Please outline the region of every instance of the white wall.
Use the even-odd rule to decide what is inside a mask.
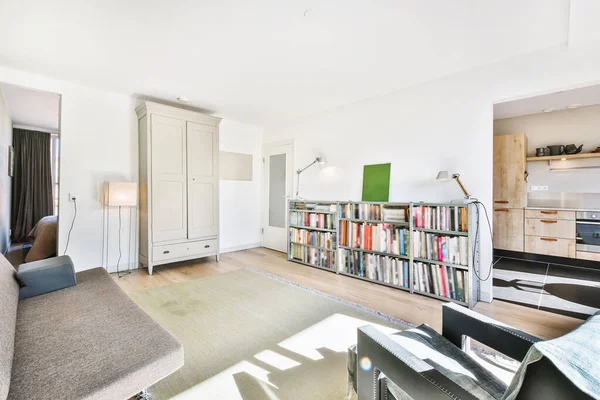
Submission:
[[[101,266],[103,261],[104,215],[101,203],[102,183],[106,180],[128,180],[137,181],[138,170],[137,163],[137,124],[133,99],[126,96],[80,86],[8,68],[0,67],[0,82],[8,83],[61,94],[61,129],[59,233],[59,250],[61,254],[64,250],[68,231],[74,211],[73,206],[67,199],[69,193],[77,194],[77,217],[70,241],[68,253],[73,259],[78,271]],[[117,259],[117,210],[111,210],[111,223],[109,229],[109,253],[106,265],[113,266]],[[124,261],[129,259],[126,233],[129,228],[124,220],[123,228],[124,236],[122,242]],[[137,251],[132,247],[132,256],[136,257]]]
[[[494,135],[501,135],[515,133],[525,133],[528,139],[528,156],[534,156],[536,148],[559,144],[569,144],[584,145],[583,152],[588,152],[600,146],[600,105],[577,108],[547,113],[542,113],[498,120],[494,121]],[[528,189],[530,190],[532,185],[539,185],[548,186],[548,192],[592,193],[590,192],[600,193],[600,179],[598,179],[598,169],[578,169],[567,171],[550,171],[547,162],[530,162],[527,167],[529,172]],[[559,168],[585,166],[600,166],[600,159],[585,160],[554,162],[552,167]]]
[[[365,100],[283,126],[266,126],[264,136],[264,142],[292,137],[296,143],[296,167],[306,164],[318,153],[323,153],[330,163],[326,168],[309,170],[303,175],[301,194],[304,198],[360,200],[361,194],[363,164],[392,162],[390,201],[447,201],[460,198],[461,193],[453,182],[439,184],[434,181],[438,170],[459,172],[465,186],[491,210],[492,191],[493,103],[548,92],[578,84],[594,83],[600,79],[600,52],[598,48],[571,50],[560,46],[484,67],[474,69],[382,96]],[[484,276],[492,259],[491,240],[484,224],[482,231],[483,243],[481,257]],[[490,279],[482,285],[482,299],[489,301],[493,285]]]
[[[260,246],[260,234],[261,222],[260,218],[261,202],[261,178],[262,164],[261,159],[262,128],[225,119],[220,123],[220,151],[224,151],[248,154],[252,154],[253,160],[253,177],[251,181],[220,180],[220,246],[221,252],[233,251]]]
[[[12,124],[8,109],[1,90],[0,91],[0,253],[4,254],[7,251],[10,244],[10,237],[11,199],[12,178],[8,177],[8,146],[12,144]]]

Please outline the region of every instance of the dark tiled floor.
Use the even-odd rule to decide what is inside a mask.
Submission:
[[[600,309],[600,271],[591,269],[501,257],[495,258],[494,271],[494,298],[531,307],[584,319]]]

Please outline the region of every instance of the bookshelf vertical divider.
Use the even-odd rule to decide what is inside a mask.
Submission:
[[[473,259],[471,231],[469,221],[470,204],[445,203],[403,203],[381,202],[292,200],[288,200],[288,260],[309,266],[405,291],[447,301],[451,301],[469,307],[473,306]]]

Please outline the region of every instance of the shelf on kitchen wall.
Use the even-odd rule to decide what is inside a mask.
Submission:
[[[600,158],[600,153],[580,153],[576,154],[566,154],[554,156],[541,156],[539,157],[535,156],[527,157],[527,162],[548,161],[572,160],[577,159],[583,159]]]

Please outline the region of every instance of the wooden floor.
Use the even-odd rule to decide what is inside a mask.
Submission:
[[[214,257],[203,259],[199,264],[181,263],[155,267],[153,275],[148,275],[147,270],[135,270],[132,274],[119,278],[113,273],[114,280],[128,293],[229,272],[248,267],[259,269],[298,283],[365,306],[415,324],[426,323],[439,331],[441,327],[441,301],[348,277],[287,261],[285,254],[262,248],[256,248],[221,255],[221,260],[217,263]],[[499,301],[488,303],[479,302],[474,309],[483,314],[544,339],[557,337],[573,329],[584,321],[581,320]]]

